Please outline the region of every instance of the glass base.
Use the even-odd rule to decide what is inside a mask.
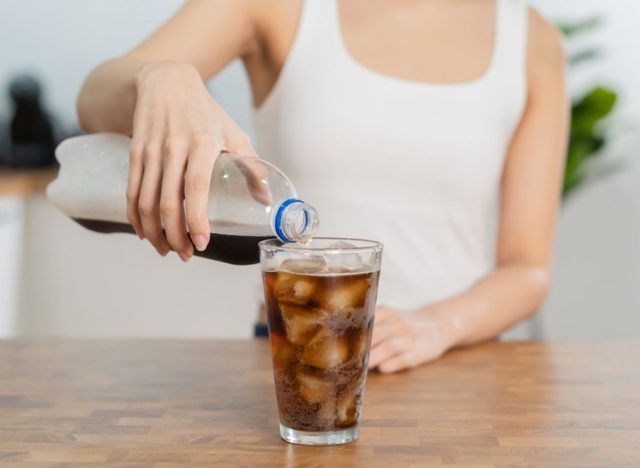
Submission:
[[[290,443],[306,445],[336,445],[351,442],[357,440],[359,436],[359,423],[349,428],[335,431],[325,431],[319,432],[303,431],[292,429],[280,423],[280,434],[282,439]]]

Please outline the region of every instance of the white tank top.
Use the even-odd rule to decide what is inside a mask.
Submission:
[[[498,192],[506,151],[523,110],[526,97],[526,6],[522,0],[497,0],[493,55],[487,71],[478,79],[456,84],[433,84],[388,76],[365,67],[350,55],[342,41],[336,0],[306,0],[294,41],[276,84],[264,103],[253,113],[259,155],[282,169],[294,183],[301,198],[315,206],[320,214],[320,235],[368,238],[384,242],[384,249],[378,303],[405,309],[417,308],[463,291],[491,270],[489,223]]]

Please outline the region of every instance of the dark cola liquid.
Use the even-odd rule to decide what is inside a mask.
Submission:
[[[379,273],[330,274],[308,275],[280,272],[263,272],[266,303],[271,342],[276,393],[281,422],[289,428],[304,431],[334,431],[348,428],[357,424],[363,400]]]
[[[258,243],[263,240],[271,238],[274,236],[250,236],[229,234],[211,233],[210,241],[205,250],[201,252],[194,249],[194,255],[200,257],[235,265],[249,265],[259,263],[259,252]],[[78,223],[84,227],[93,231],[101,233],[121,233],[136,234],[130,224],[117,222],[72,218]]]

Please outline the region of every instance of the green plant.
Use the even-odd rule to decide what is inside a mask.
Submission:
[[[615,106],[617,99],[617,94],[614,89],[599,85],[592,88],[573,101],[571,109],[571,124],[566,165],[563,184],[563,198],[565,198],[572,192],[588,180],[591,174],[586,170],[588,163],[599,157],[608,141],[607,135],[602,127],[602,123],[610,114]],[[576,35],[598,28],[602,23],[600,19],[596,17],[577,22],[561,24],[560,28],[569,40]],[[601,51],[597,48],[586,48],[573,53],[569,58],[569,64],[574,67],[579,64],[601,57]],[[600,175],[605,174],[607,170],[601,170]]]

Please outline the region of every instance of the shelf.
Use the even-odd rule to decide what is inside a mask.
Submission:
[[[24,197],[44,192],[48,183],[52,181],[56,176],[58,171],[58,167],[49,167],[45,168],[26,168],[20,169],[0,168],[0,198],[10,196],[19,196]]]

